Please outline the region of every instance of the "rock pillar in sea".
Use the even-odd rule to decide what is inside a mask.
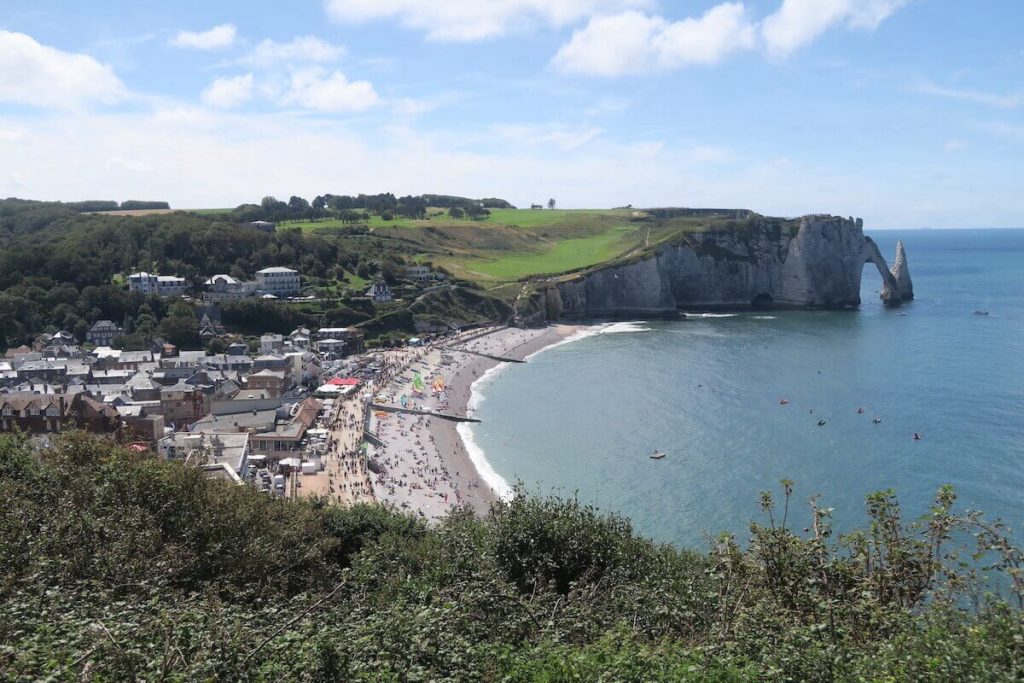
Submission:
[[[908,301],[914,299],[913,287],[904,246],[902,242],[898,240],[896,250],[896,258],[890,270],[897,284],[900,297],[903,301]]]

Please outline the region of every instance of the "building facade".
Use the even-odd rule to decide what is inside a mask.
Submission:
[[[226,274],[217,274],[205,281],[206,290],[203,294],[203,300],[212,302],[238,300],[254,296],[258,285],[255,281],[240,281]]]
[[[301,290],[301,280],[298,271],[283,267],[269,267],[256,272],[256,278],[257,288],[265,293],[280,297],[294,296],[299,294]]]
[[[138,291],[146,295],[153,295],[165,297],[183,296],[186,292],[187,284],[184,278],[173,276],[162,276],[145,272],[138,272],[128,276],[129,291]]]
[[[123,336],[123,329],[110,320],[98,320],[86,333],[87,341],[95,346],[110,346]]]

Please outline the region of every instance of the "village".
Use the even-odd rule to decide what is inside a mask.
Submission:
[[[44,446],[60,431],[78,429],[106,435],[134,451],[200,468],[210,477],[253,487],[270,495],[288,497],[319,495],[330,502],[351,503],[376,500],[374,477],[388,499],[396,486],[370,456],[376,446],[383,455],[385,446],[369,428],[390,413],[370,414],[375,395],[403,378],[409,384],[395,410],[406,411],[408,399],[430,394],[438,407],[446,407],[443,376],[430,376],[431,388],[423,387],[421,377],[401,374],[443,341],[454,344],[481,334],[481,330],[433,332],[408,340],[403,348],[367,351],[363,331],[353,327],[296,328],[289,334],[264,333],[257,340],[234,339],[221,354],[203,350],[184,350],[158,337],[147,350],[115,349],[124,332],[113,320],[97,320],[88,331],[84,344],[66,330],[38,335],[33,344],[8,349],[0,361],[0,432],[20,432]],[[295,270],[279,267],[257,272],[254,282],[242,282],[221,273],[206,280],[200,333],[224,335],[215,314],[218,301],[247,297],[290,297],[300,293],[300,276]],[[167,298],[188,296],[184,279],[141,272],[126,277],[129,290]],[[366,295],[380,300],[390,296],[386,285],[377,282]],[[430,278],[429,268],[411,267],[410,278]],[[452,492],[451,505],[460,499]]]

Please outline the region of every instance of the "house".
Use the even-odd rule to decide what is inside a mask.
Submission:
[[[19,430],[34,434],[57,432],[66,427],[74,427],[100,433],[114,432],[119,427],[119,415],[117,410],[81,392],[73,395],[25,392],[0,393],[0,432]]]
[[[376,282],[366,291],[366,296],[371,298],[374,303],[381,303],[393,301],[393,296],[390,289],[386,283],[382,282]]]
[[[224,334],[224,328],[219,321],[213,320],[208,313],[204,312],[198,326],[200,337],[204,340]]]
[[[407,277],[411,279],[419,281],[422,280],[430,279],[432,274],[430,267],[421,265],[414,265],[412,266],[406,266],[404,270]]]
[[[86,336],[86,340],[95,346],[110,346],[123,336],[124,332],[123,329],[110,320],[97,320],[87,332]]]
[[[260,339],[260,355],[270,355],[284,350],[284,339],[282,335],[268,333],[262,335]]]
[[[276,231],[276,224],[266,221],[262,221],[258,220],[247,223],[249,226],[258,230],[265,232],[272,233]]]
[[[531,204],[530,209],[533,210],[543,210],[544,206],[540,204]]]
[[[203,294],[204,301],[211,302],[238,300],[254,296],[258,286],[255,281],[240,281],[226,274],[217,274],[203,282],[207,289]]]
[[[293,348],[304,349],[308,349],[310,345],[311,335],[310,330],[304,327],[300,327],[291,332],[288,337],[289,342]]]
[[[283,267],[269,267],[256,272],[256,281],[258,290],[277,297],[285,297],[299,295],[301,288],[300,276],[297,271]]]
[[[333,358],[339,358],[343,356],[346,344],[344,340],[334,339],[325,339],[317,342],[318,351],[322,354],[331,356]]]
[[[137,405],[127,405],[117,409],[120,415],[122,424],[128,436],[154,443],[164,436],[165,426],[164,416],[157,413],[152,413],[145,406]]]
[[[25,392],[0,393],[0,432],[19,430],[35,434],[59,431],[65,422],[65,395],[41,394]]]
[[[207,414],[210,409],[210,398],[205,387],[191,385],[182,380],[173,385],[162,387],[160,391],[160,403],[165,422],[177,430],[183,429],[189,424],[198,420]]]
[[[247,384],[247,390],[265,391],[271,397],[277,397],[282,395],[287,389],[288,380],[286,371],[278,370],[263,369],[249,376]]]
[[[340,328],[321,328],[314,334],[318,344],[325,340],[339,340],[344,342],[344,354],[349,355],[363,352],[365,335],[361,330],[351,327],[342,327]]]
[[[186,292],[187,284],[184,278],[173,276],[162,276],[145,272],[139,272],[128,275],[129,291],[138,291],[146,295],[154,295],[162,297],[168,297],[183,296]]]
[[[245,343],[235,342],[228,346],[227,354],[233,357],[246,356],[248,352],[248,347]]]

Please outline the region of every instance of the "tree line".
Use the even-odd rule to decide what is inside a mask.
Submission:
[[[261,220],[280,223],[290,221],[312,221],[333,219],[348,223],[367,222],[371,216],[379,216],[385,220],[392,220],[396,218],[425,219],[429,208],[447,209],[453,218],[466,217],[476,219],[487,217],[491,208],[516,208],[505,200],[497,198],[473,199],[449,195],[427,194],[415,196],[409,195],[398,197],[391,193],[348,195],[327,194],[317,196],[311,201],[299,196],[291,196],[286,202],[271,196],[264,197],[259,204],[251,203],[243,204],[233,209],[230,215],[235,222],[249,222]]]

